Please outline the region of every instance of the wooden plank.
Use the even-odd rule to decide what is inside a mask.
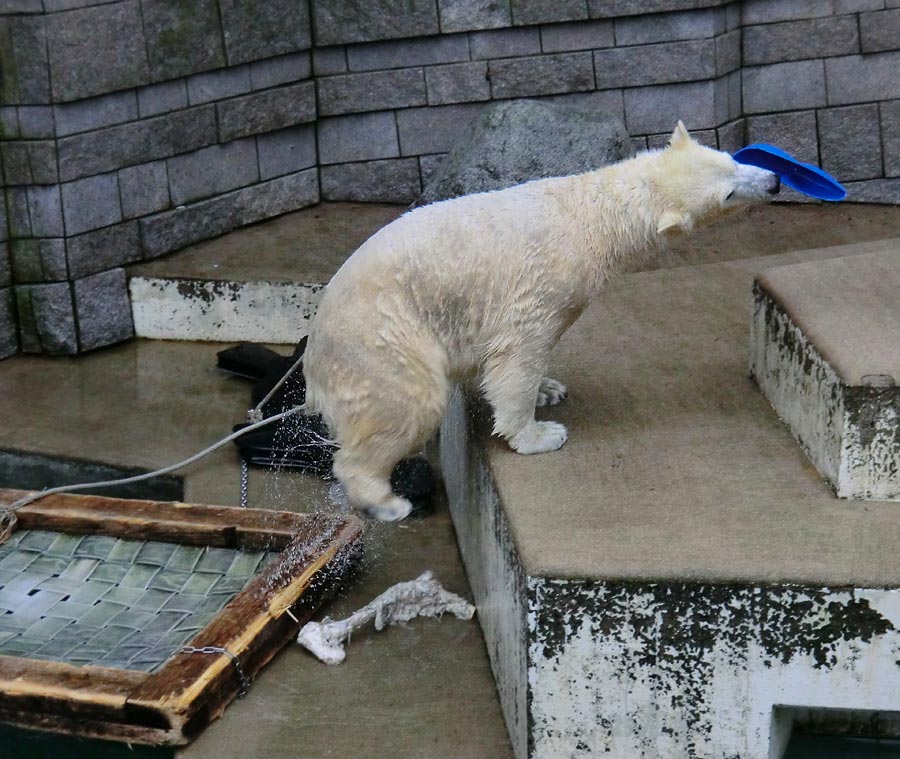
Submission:
[[[324,531],[319,549],[308,550],[308,538],[299,538],[283,552],[281,559],[271,565],[225,608],[189,645],[197,647],[213,646],[224,648],[239,657],[245,674],[251,678],[298,629],[301,622],[309,618],[328,589],[348,568],[347,560],[362,530],[356,520],[336,523],[321,516]],[[129,705],[166,712],[175,729],[180,725],[187,731],[197,730],[196,717],[204,724],[219,715],[237,692],[238,681],[231,658],[223,654],[180,654],[173,657],[131,695]],[[315,588],[310,587],[313,577],[317,579]],[[287,614],[289,609],[297,621]]]
[[[90,495],[54,494],[22,508],[17,512],[20,529],[41,529],[82,534],[100,534],[118,537],[257,550],[263,547],[281,551],[298,532],[306,528],[310,516],[290,512],[110,498]],[[11,503],[31,493],[28,491],[0,490],[0,506]]]
[[[0,708],[0,722],[27,729],[81,737],[158,746],[167,745],[183,745],[191,741],[182,733],[167,729],[147,727],[130,724],[52,714],[42,714],[31,711],[13,710]]]
[[[76,667],[68,664],[0,655],[0,709],[38,714],[43,713],[80,718],[89,718],[116,721],[126,721],[125,706],[128,696],[136,689],[143,685],[150,676],[146,673],[95,666]]]

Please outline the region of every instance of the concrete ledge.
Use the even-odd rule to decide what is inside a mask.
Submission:
[[[209,280],[187,280],[135,277],[130,280],[129,285],[136,336],[155,339],[217,341],[244,341],[293,344],[307,334],[309,321],[316,310],[323,284],[291,284],[267,282],[236,282]]]
[[[292,344],[305,335],[325,284],[355,249],[373,233],[399,215],[403,207],[376,204],[324,203],[240,230],[223,237],[199,243],[170,256],[129,267],[129,285],[136,336],[150,338],[184,340],[243,341]]]
[[[751,286],[756,274],[766,266],[868,254],[877,245],[869,244],[628,275],[615,282],[560,342],[549,373],[569,385],[569,400],[539,414],[568,424],[571,438],[561,452],[521,457],[490,436],[489,418],[478,402],[455,396],[442,428],[441,459],[453,517],[517,759],[592,756],[781,759],[798,712],[830,725],[828,714],[897,711],[900,688],[900,571],[894,558],[900,531],[895,504],[837,500],[806,463],[795,442],[747,376],[746,340]]]
[[[900,242],[887,242],[884,252],[844,259],[771,268],[759,276],[754,286],[754,312],[751,334],[751,371],[762,390],[823,477],[840,497],[900,501],[900,390],[895,383],[900,376],[900,300],[900,265],[897,258]]]

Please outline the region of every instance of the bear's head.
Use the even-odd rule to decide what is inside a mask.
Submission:
[[[679,121],[673,132],[668,145],[659,155],[659,170],[654,177],[653,188],[662,209],[659,216],[657,231],[660,235],[690,231],[695,225],[704,223],[743,205],[768,201],[780,191],[780,181],[777,175],[763,169],[738,163],[728,154],[701,145],[690,136],[683,123]]]

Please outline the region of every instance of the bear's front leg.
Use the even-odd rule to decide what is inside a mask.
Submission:
[[[535,421],[534,412],[542,382],[545,363],[527,352],[493,358],[486,364],[482,379],[482,389],[494,412],[494,434],[504,437],[513,449],[522,454],[532,454],[558,450],[566,442],[568,433],[564,425],[550,421]]]

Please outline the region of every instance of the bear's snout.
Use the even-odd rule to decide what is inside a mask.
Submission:
[[[779,194],[781,186],[781,182],[780,177],[776,174],[774,174],[771,181],[770,185],[767,191],[769,195],[774,195]]]

